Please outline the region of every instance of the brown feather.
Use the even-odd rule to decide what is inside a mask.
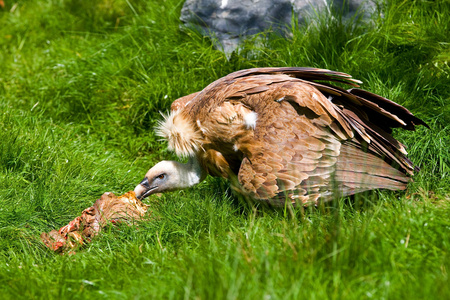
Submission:
[[[405,188],[410,179],[406,174],[412,175],[415,168],[411,161],[406,158],[404,145],[391,136],[391,128],[400,127],[412,131],[415,125],[426,125],[423,121],[414,116],[405,108],[383,97],[355,88],[346,90],[325,82],[336,82],[357,87],[360,82],[344,73],[312,68],[260,68],[237,71],[214,82],[201,91],[176,100],[171,106],[183,122],[182,130],[168,118],[160,127],[166,130],[170,145],[180,155],[196,155],[209,174],[229,178],[233,189],[251,201],[259,200],[274,205],[289,203],[303,205],[342,196],[378,188],[400,190]],[[179,137],[184,131],[188,134],[183,140]]]
[[[171,111],[175,111],[183,108],[192,100],[199,94],[199,92],[195,92],[195,93],[190,94],[177,99],[177,100],[174,101],[171,106]]]

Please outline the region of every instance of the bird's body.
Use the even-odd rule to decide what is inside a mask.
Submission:
[[[178,99],[172,105],[170,114],[159,124],[158,134],[167,139],[169,147],[179,156],[190,157],[190,165],[181,165],[173,169],[164,162],[158,167],[152,168],[146,176],[148,186],[143,183],[136,188],[138,193],[148,195],[151,183],[156,176],[165,175],[168,185],[170,173],[180,174],[177,169],[193,169],[197,177],[188,186],[198,183],[208,174],[229,179],[234,190],[250,201],[261,201],[277,206],[283,205],[287,202],[303,205],[373,189],[404,190],[416,167],[406,157],[405,147],[391,136],[391,129],[398,127],[411,130],[417,125],[425,123],[411,114],[407,109],[383,97],[356,88],[345,90],[322,81],[331,81],[357,86],[358,81],[343,73],[311,68],[262,68],[244,70],[232,73],[212,83],[201,91]],[[166,183],[160,183],[158,189],[152,189],[151,193],[172,190],[177,188],[161,188]],[[170,186],[177,184],[172,180]]]

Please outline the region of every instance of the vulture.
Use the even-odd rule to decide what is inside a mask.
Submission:
[[[383,97],[358,88],[361,82],[344,73],[322,69],[295,67],[275,68],[256,68],[237,71],[213,82],[200,91],[175,100],[171,106],[171,110],[158,124],[156,133],[167,140],[169,149],[188,162],[162,161],[151,168],[135,189],[136,196],[141,199],[153,194],[187,188],[200,183],[208,175],[223,177],[229,180],[232,190],[251,203],[265,203],[271,206],[282,206],[289,204],[296,206],[304,206],[374,189],[404,190],[414,172],[419,170],[406,156],[405,146],[392,136],[392,128],[414,130],[416,125],[429,126],[402,106]]]

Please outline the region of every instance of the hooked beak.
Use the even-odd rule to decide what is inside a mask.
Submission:
[[[152,194],[154,190],[158,188],[158,186],[150,186],[149,182],[147,178],[144,178],[139,185],[138,184],[134,190],[137,199],[141,200],[147,197]]]

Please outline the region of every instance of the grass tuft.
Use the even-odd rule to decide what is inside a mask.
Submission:
[[[368,24],[319,13],[304,26],[293,25],[287,39],[269,31],[249,40],[229,57],[214,48],[210,40],[180,26],[179,16],[183,0],[152,1],[102,0],[98,1],[60,0],[5,1],[5,7],[0,9],[0,189],[0,292],[3,299],[127,299],[131,298],[240,299],[449,299],[450,241],[450,130],[449,1],[390,1],[382,5],[384,17],[375,16]],[[252,211],[241,206],[231,194],[225,180],[211,178],[194,188],[151,198],[152,212],[148,220],[132,226],[109,226],[87,246],[72,256],[57,256],[47,250],[39,240],[39,234],[65,225],[107,191],[121,194],[134,188],[150,166],[162,159],[175,158],[152,132],[156,122],[174,99],[199,90],[214,80],[238,69],[265,66],[311,66],[346,72],[363,81],[362,87],[398,102],[426,121],[431,129],[420,127],[414,132],[396,131],[395,136],[408,146],[409,157],[421,168],[406,192],[378,191],[359,195],[352,199],[339,199],[325,206],[287,213],[283,211]]]

